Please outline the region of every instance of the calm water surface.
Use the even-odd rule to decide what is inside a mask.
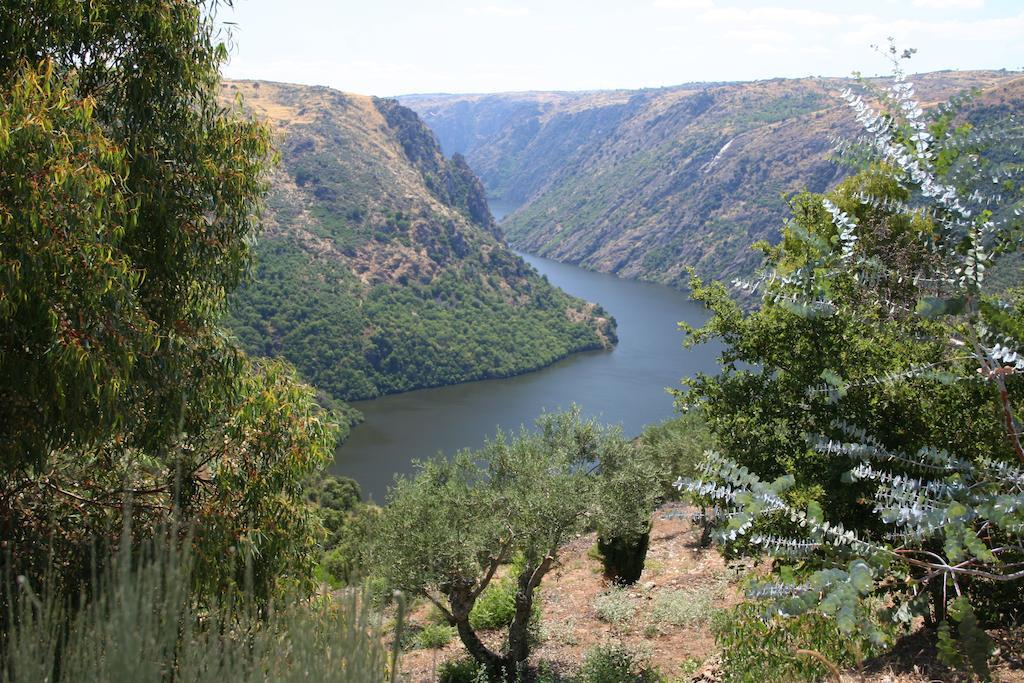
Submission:
[[[665,388],[678,386],[680,378],[698,371],[716,372],[717,345],[707,345],[691,350],[682,349],[678,321],[700,324],[707,318],[703,308],[689,301],[684,293],[659,285],[624,280],[525,254],[519,255],[566,292],[601,304],[618,322],[619,343],[614,350],[579,353],[540,371],[506,379],[481,381],[387,396],[353,404],[365,415],[365,422],[354,428],[348,440],[339,448],[331,472],[357,479],[367,497],[382,503],[396,473],[411,473],[411,461],[479,446],[499,428],[507,430],[531,424],[538,414],[579,405],[585,414],[622,427],[629,436],[639,433],[645,425],[658,422],[673,415],[672,399]]]

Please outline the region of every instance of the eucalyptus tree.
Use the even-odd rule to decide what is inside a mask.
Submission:
[[[334,430],[290,370],[275,362],[249,362],[218,325],[229,293],[247,273],[271,152],[267,128],[219,104],[219,68],[228,52],[215,24],[215,0],[92,0],[10,0],[0,4],[0,530],[9,575],[38,576],[49,557],[54,575],[73,581],[90,572],[90,549],[118,542],[124,510],[130,510],[137,537],[173,513],[196,523],[197,581],[223,585],[240,579],[248,560],[259,589],[268,591],[283,575],[302,579],[310,567],[313,526],[299,492],[302,480],[330,456]]]
[[[1024,462],[1020,416],[1024,307],[1020,299],[987,291],[985,275],[1002,262],[1016,268],[1022,244],[1022,129],[1012,120],[974,126],[969,98],[924,112],[893,51],[895,76],[885,91],[843,94],[867,134],[850,152],[867,153],[867,168],[826,195],[801,194],[793,200],[793,214],[777,247],[765,246],[766,270],[756,282],[736,284],[761,296],[760,309],[746,315],[721,286],[693,280],[695,294],[714,313],[706,328],[688,330],[692,344],[719,335],[726,343],[722,376],[692,378],[681,405],[702,404],[721,449],[708,455],[697,478],[680,479],[678,486],[696,499],[717,506],[717,539],[735,552],[764,553],[777,558],[778,580],[753,587],[751,595],[766,599],[767,615],[792,616],[814,611],[833,616],[840,630],[886,641],[892,624],[908,624],[921,613],[939,624],[940,644],[951,660],[957,657],[950,635],[957,631],[974,671],[986,675],[987,637],[979,626],[1024,613]]]
[[[477,452],[463,451],[450,460],[437,459],[421,463],[416,477],[398,479],[376,526],[371,554],[375,573],[390,588],[431,601],[457,631],[470,654],[488,670],[490,676],[518,680],[529,654],[529,622],[538,586],[555,564],[563,544],[580,534],[598,527],[625,537],[638,537],[647,531],[657,492],[657,468],[616,430],[604,429],[592,421],[580,421],[578,411],[545,415],[538,420],[536,432],[524,430],[514,437],[500,433]],[[515,610],[504,652],[487,647],[471,624],[470,612],[503,565],[517,559]]]

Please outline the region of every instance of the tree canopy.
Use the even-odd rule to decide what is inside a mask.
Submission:
[[[720,335],[726,343],[721,376],[692,378],[679,403],[702,406],[721,451],[709,454],[699,475],[678,484],[698,500],[717,506],[718,539],[731,551],[776,556],[776,577],[752,591],[774,615],[825,614],[846,634],[859,633],[880,643],[919,614],[941,626],[947,656],[957,658],[948,635],[957,630],[975,672],[985,675],[985,638],[978,622],[1002,622],[1022,612],[1022,464],[1020,410],[1024,308],[1019,297],[992,294],[985,287],[985,272],[1000,260],[1020,253],[1022,192],[1019,144],[1024,137],[1013,122],[974,128],[964,107],[944,105],[927,115],[913,97],[913,87],[898,68],[890,88],[870,94],[880,111],[852,91],[844,95],[866,130],[867,167],[827,195],[798,194],[779,246],[765,247],[766,267],[760,281],[740,286],[761,293],[761,307],[747,315],[720,285],[693,280],[694,294],[714,313],[706,328],[688,330],[692,344]]]
[[[0,526],[8,545],[1,563],[13,562],[12,573],[38,577],[50,552],[60,577],[71,580],[90,570],[91,545],[116,542],[127,510],[138,537],[173,515],[195,524],[201,581],[223,585],[239,580],[247,563],[264,592],[284,577],[302,578],[309,570],[312,525],[299,491],[303,478],[320,467],[332,451],[334,428],[290,369],[274,361],[254,363],[246,358],[220,327],[227,296],[246,275],[272,152],[265,127],[218,104],[219,67],[228,53],[213,21],[217,2],[166,0],[69,2],[17,0],[0,5],[0,382]]]

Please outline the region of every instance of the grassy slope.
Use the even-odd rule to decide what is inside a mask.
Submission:
[[[822,191],[842,177],[844,170],[830,162],[832,135],[855,133],[849,113],[835,96],[851,82],[846,79],[780,79],[747,83],[688,85],[662,89],[595,93],[517,93],[500,95],[418,96],[403,98],[437,133],[447,150],[463,151],[493,197],[522,205],[502,223],[512,243],[531,252],[623,276],[677,282],[684,267],[693,264],[701,274],[723,278],[749,273],[760,259],[748,247],[759,239],[775,240],[788,210],[782,195],[802,189]],[[1021,76],[1003,72],[937,72],[916,78],[924,102],[935,102],[972,87],[994,92]],[[1012,90],[1003,97],[1012,100],[1021,94]]]
[[[600,310],[551,286],[505,246],[488,211],[478,182],[463,162],[443,159],[431,134],[410,111],[393,103],[327,89],[262,82],[228,82],[224,96],[243,95],[246,108],[274,125],[282,160],[272,177],[264,234],[257,247],[255,277],[236,297],[231,325],[250,352],[283,356],[296,365],[304,377],[334,399],[349,400],[416,388],[514,374],[541,367],[575,351],[600,347],[615,340],[613,325]]]

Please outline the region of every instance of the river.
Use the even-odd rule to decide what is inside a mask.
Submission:
[[[665,286],[621,279],[526,254],[519,255],[566,292],[600,304],[617,319],[619,343],[613,350],[577,353],[544,369],[511,378],[481,381],[409,392],[353,403],[365,415],[365,422],[355,427],[347,441],[339,448],[331,472],[358,480],[365,496],[381,504],[396,473],[412,473],[412,460],[479,446],[498,429],[513,430],[532,423],[538,414],[579,405],[584,414],[621,426],[627,435],[637,435],[645,425],[659,422],[673,415],[673,401],[665,389],[678,386],[681,377],[701,371],[716,372],[717,344],[684,350],[678,321],[699,325],[708,317],[703,308],[689,300],[684,293]]]

